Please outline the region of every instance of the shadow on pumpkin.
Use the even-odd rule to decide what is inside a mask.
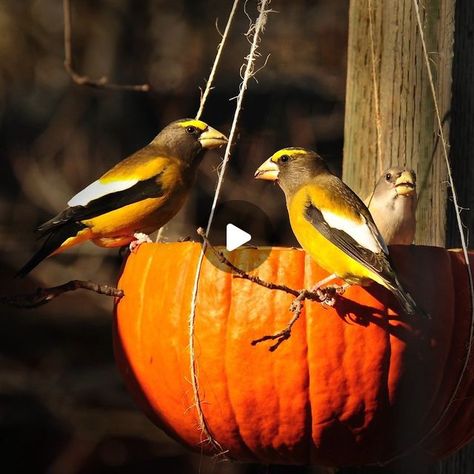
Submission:
[[[398,313],[390,314],[387,309],[383,310],[369,306],[347,298],[343,296],[339,296],[336,300],[334,307],[339,318],[349,324],[353,323],[362,326],[367,327],[371,324],[378,326],[407,344],[425,345],[430,343],[429,327],[426,323],[426,319],[416,315],[411,316],[401,317]],[[365,290],[380,301],[388,301],[392,298],[389,291],[374,285]],[[392,307],[397,309],[396,302]]]

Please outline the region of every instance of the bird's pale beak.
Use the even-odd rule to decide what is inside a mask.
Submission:
[[[279,175],[279,169],[276,163],[269,159],[264,162],[256,171],[254,175],[255,178],[258,179],[273,181],[277,180]]]
[[[199,138],[199,142],[201,143],[202,148],[206,149],[210,149],[217,148],[221,146],[226,144],[228,141],[227,137],[220,132],[213,128],[209,126],[204,132],[202,132]]]
[[[396,179],[395,184],[395,189],[398,195],[403,196],[410,196],[416,193],[416,186],[413,175],[411,171],[406,170],[402,172],[400,176]]]

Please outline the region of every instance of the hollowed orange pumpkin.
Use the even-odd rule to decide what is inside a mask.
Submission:
[[[432,247],[402,246],[392,248],[391,253],[400,277],[417,301],[431,316],[431,320],[398,315],[398,306],[390,293],[378,285],[365,289],[354,285],[329,309],[309,300],[290,337],[272,354],[265,343],[253,347],[250,341],[284,328],[291,317],[289,310],[293,297],[280,291],[272,291],[219,270],[205,260],[201,274],[195,324],[195,357],[202,410],[210,432],[231,458],[266,463],[321,464],[339,466],[384,462],[415,447],[431,457],[439,458],[465,445],[474,436],[474,353],[455,393],[468,354],[471,322],[471,302],[466,269],[461,252]],[[198,243],[143,244],[137,253],[129,256],[119,283],[126,295],[116,305],[115,342],[118,365],[132,393],[155,423],[184,444],[215,455],[212,445],[203,444],[191,385],[188,318],[196,265],[201,247]],[[269,257],[254,273],[266,280],[284,284],[297,289],[310,286],[326,275],[302,250],[274,247]],[[233,252],[233,263],[239,265],[258,254],[258,249],[244,248]]]

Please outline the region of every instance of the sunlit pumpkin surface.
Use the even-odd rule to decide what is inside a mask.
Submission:
[[[398,315],[397,302],[388,291],[377,285],[366,289],[353,285],[338,301],[333,309],[307,300],[300,320],[294,325],[292,336],[274,352],[268,352],[269,342],[253,346],[250,341],[285,328],[292,314],[288,309],[294,297],[281,291],[269,290],[220,270],[205,259],[200,279],[194,336],[196,365],[202,409],[210,432],[231,458],[266,463],[322,464],[338,466],[384,462],[416,446],[425,456],[439,458],[466,444],[474,434],[474,385],[472,356],[454,399],[450,404],[466,358],[471,321],[470,299],[466,269],[461,253],[433,247],[401,246],[391,248],[394,264],[402,281],[421,307],[431,315],[431,320]],[[211,454],[216,454],[211,445],[204,443],[197,416],[191,382],[188,323],[196,265],[201,245],[189,243],[145,244],[129,257],[118,285],[126,294],[116,306],[115,345],[118,365],[134,397],[155,423],[184,444]],[[285,284],[295,289],[308,288],[327,274],[299,249],[275,248],[265,262],[253,273],[268,281]],[[233,252],[233,263],[238,266],[258,253],[259,249],[243,248]]]

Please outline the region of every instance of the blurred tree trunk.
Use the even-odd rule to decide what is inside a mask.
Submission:
[[[343,177],[348,184],[363,197],[369,194],[384,168],[398,164],[411,166],[417,172],[419,197],[416,243],[445,246],[459,245],[459,235],[446,184],[446,167],[437,138],[437,124],[412,0],[389,1],[385,0],[353,0],[350,7]],[[469,234],[474,235],[474,160],[471,156],[474,145],[474,18],[474,8],[471,0],[440,0],[420,3],[420,12],[432,68],[445,136],[450,138],[450,155],[460,206],[470,209],[463,212],[462,216]],[[406,474],[426,472],[442,474],[462,474],[474,471],[474,447],[472,444],[447,460],[430,467],[421,465],[423,460],[411,460],[414,464],[396,468],[342,469],[339,474],[402,472]]]

